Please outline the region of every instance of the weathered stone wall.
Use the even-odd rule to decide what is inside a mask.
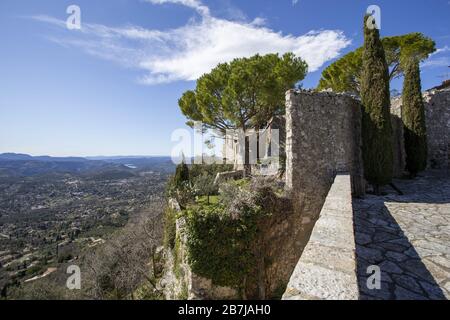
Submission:
[[[336,176],[335,180],[330,190],[310,238],[297,265],[291,277],[282,299],[292,300],[315,299],[340,299],[349,300],[358,299],[359,294],[357,282],[353,217],[351,182],[350,174],[341,174]]]
[[[215,184],[220,184],[228,180],[234,179],[240,179],[243,177],[244,173],[244,171],[242,170],[234,170],[236,171],[219,172],[216,176],[215,180],[214,181]]]
[[[261,252],[264,256],[264,290],[266,299],[280,299],[285,289],[291,274],[299,259],[302,247],[302,243],[297,240],[299,238],[297,225],[301,223],[301,214],[294,212],[292,206],[291,199],[280,197],[277,202],[273,207],[274,211],[266,222],[263,230],[264,240],[260,245]],[[250,288],[251,291],[257,292],[257,288]],[[251,297],[251,292],[249,292],[249,297]]]
[[[423,93],[424,101],[427,133],[428,151],[428,167],[434,169],[450,169],[450,89],[442,90],[430,90]],[[402,97],[396,97],[391,100],[391,110],[394,132],[394,174],[397,178],[402,175],[405,167],[405,156],[403,132],[403,126],[401,119]]]
[[[351,192],[356,195],[364,194],[364,185],[361,150],[361,109],[360,102],[351,96],[326,92],[316,92],[291,90],[286,93],[286,188],[290,193],[293,205],[293,222],[294,227],[291,236],[295,244],[296,253],[299,259],[308,242],[325,200],[336,175],[341,172],[349,172],[349,178],[351,182]]]
[[[443,169],[450,170],[450,92],[449,88],[444,90],[432,90],[424,92],[424,98],[427,130],[428,150],[428,164],[431,169]]]
[[[393,157],[394,155],[393,164],[393,173],[394,177],[400,178],[404,175],[406,162],[405,156],[404,141],[404,136],[403,123],[401,117],[401,110],[402,100],[401,96],[391,99],[391,120],[393,132]]]
[[[361,110],[359,101],[350,96],[326,92],[314,92],[289,90],[286,96],[286,154],[287,158],[286,173],[286,187],[291,191],[295,211],[302,213],[303,219],[302,232],[307,238],[316,220],[336,173],[343,172],[350,172],[352,179],[352,189],[355,194],[360,194],[364,193],[361,148]]]

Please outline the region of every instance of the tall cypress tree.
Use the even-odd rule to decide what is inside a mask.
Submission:
[[[177,165],[175,174],[174,179],[175,184],[177,187],[181,187],[185,181],[186,182],[189,181],[189,169],[185,162],[184,155],[181,164]]]
[[[427,143],[425,119],[425,113],[421,87],[419,60],[415,58],[411,58],[404,60],[404,72],[403,95],[402,118],[404,126],[404,136],[406,156],[406,168],[409,172],[411,176],[415,176],[419,171],[425,170],[427,163]]]
[[[366,25],[367,15],[364,20],[363,68],[361,79],[361,99],[363,107],[362,126],[363,154],[365,177],[375,188],[375,190],[378,194],[380,185],[388,184],[392,181],[393,165],[392,128],[391,126],[389,80],[388,68],[383,47],[380,38],[378,29],[374,28],[369,29]]]

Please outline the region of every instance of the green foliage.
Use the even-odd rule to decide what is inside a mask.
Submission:
[[[404,73],[401,61],[406,60],[414,56],[421,61],[427,59],[430,54],[436,51],[435,42],[429,38],[420,33],[412,33],[400,36],[386,37],[382,39],[382,44],[385,52],[385,56],[389,69],[389,79],[391,80],[400,76]],[[322,90],[330,88],[337,92],[347,92],[360,93],[361,78],[363,70],[363,46],[344,56],[325,69],[322,73],[322,77],[319,83],[318,90]]]
[[[179,300],[188,300],[189,296],[188,295],[188,287],[186,282],[184,280],[181,285],[182,285],[180,294],[179,295],[177,298]]]
[[[427,143],[424,106],[421,88],[419,60],[412,58],[404,62],[405,76],[403,87],[403,95],[402,118],[404,125],[404,131],[406,158],[406,168],[412,176],[425,169],[427,162]]]
[[[173,249],[175,245],[176,229],[176,213],[173,209],[167,208],[165,212],[164,223],[164,235],[163,242],[165,247],[168,248]]]
[[[211,195],[213,196],[202,196],[198,197],[196,203],[201,204],[218,204],[220,200],[219,196],[215,195]]]
[[[215,178],[217,174],[222,172],[231,171],[233,170],[233,165],[229,164],[218,164],[212,163],[214,164],[193,164],[189,167],[190,177],[191,180],[195,180],[196,177],[200,176],[205,173]]]
[[[250,210],[243,212],[241,217],[234,219],[227,215],[223,207],[219,206],[201,206],[187,211],[188,242],[189,252],[189,261],[193,271],[201,276],[212,279],[213,283],[218,285],[238,287],[242,283],[244,278],[252,269],[253,256],[251,251],[251,247],[257,231],[255,221],[260,213],[259,210]]]
[[[264,234],[263,230],[271,214],[276,196],[271,188],[260,181],[256,181],[250,185],[249,183],[230,183],[234,191],[233,200],[229,197],[223,198],[221,203],[214,205],[199,205],[191,207],[186,211],[187,241],[189,263],[194,273],[212,280],[215,285],[229,286],[245,290],[244,283],[255,274],[258,264],[258,259],[261,248],[258,244]]]
[[[175,241],[175,245],[173,249],[173,271],[177,279],[179,279],[182,277],[182,273],[181,264],[182,263],[180,254],[181,246],[181,240],[179,236],[180,235],[177,235]]]
[[[177,166],[174,178],[174,183],[176,187],[179,187],[183,185],[183,183],[188,182],[189,180],[189,169],[187,165],[185,163],[184,158],[182,162],[182,163]]]
[[[320,90],[331,89],[336,92],[350,92],[357,93],[360,89],[360,81],[362,65],[362,48],[358,48],[358,49],[347,54],[322,71],[322,78],[321,78],[317,89]]]
[[[291,53],[287,53],[281,57],[277,54],[270,54],[262,56],[258,55],[248,58],[242,58],[236,59],[229,63],[220,64],[209,73],[204,75],[198,79],[195,91],[186,91],[178,102],[182,112],[189,120],[188,125],[192,125],[194,121],[201,121],[207,129],[217,129],[224,133],[226,129],[246,129],[252,127],[256,127],[267,123],[273,116],[284,112],[285,91],[294,87],[297,82],[303,79],[307,71],[307,66],[305,62]]]
[[[209,204],[210,199],[209,197],[214,194],[218,192],[218,188],[215,184],[214,182],[215,178],[207,173],[205,171],[203,174],[195,178],[193,183],[197,196],[207,196],[207,200]]]
[[[238,194],[242,192],[240,191],[248,188],[250,182],[249,179],[245,178],[244,179],[232,180],[223,183],[220,187],[220,198],[223,204],[227,207],[231,205],[236,198],[237,193]]]
[[[364,30],[363,69],[361,80],[361,99],[363,107],[362,126],[363,154],[365,176],[370,183],[377,187],[391,182],[393,169],[392,129],[389,110],[390,106],[389,79],[388,68],[383,47],[379,38],[379,33],[378,29],[368,29],[364,22]],[[366,21],[367,15],[364,20]]]
[[[178,179],[176,174],[169,180],[166,189],[167,197],[175,198],[183,209],[189,204],[194,202],[195,196],[209,195],[213,195],[217,194],[218,188],[213,183],[217,174],[217,173],[232,170],[234,166],[223,164],[212,164],[208,165],[204,164],[194,164],[189,166],[183,165],[183,168],[179,164],[180,169],[178,174]],[[188,175],[179,173],[188,171]],[[183,180],[188,176],[188,180]],[[179,178],[181,176],[185,177],[182,179]]]

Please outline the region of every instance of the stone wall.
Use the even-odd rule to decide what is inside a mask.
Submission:
[[[294,271],[282,299],[292,300],[315,299],[330,299],[349,300],[358,299],[359,294],[358,289],[356,271],[355,244],[354,236],[351,179],[350,174],[341,174],[336,176],[335,180],[328,194],[310,238]]]
[[[220,184],[228,180],[234,180],[243,178],[244,172],[243,170],[236,170],[234,171],[221,172],[217,173],[217,174],[214,181],[214,184]]]
[[[424,101],[427,133],[428,151],[428,167],[434,169],[450,169],[450,89],[445,89],[441,90],[430,90],[423,93]],[[391,113],[393,116],[394,140],[394,175],[398,177],[402,175],[403,170],[405,166],[405,157],[403,131],[403,126],[401,120],[402,97],[396,97],[391,100]]]
[[[325,200],[336,175],[341,172],[349,172],[349,194],[360,195],[364,194],[364,185],[361,150],[361,106],[358,100],[348,95],[325,92],[316,92],[289,90],[286,97],[286,187],[291,197],[293,206],[294,226],[291,236],[297,251],[297,257],[300,258],[304,249],[308,242]]]
[[[432,90],[424,92],[424,98],[426,119],[428,146],[428,164],[431,169],[443,169],[450,170],[450,92],[449,88],[444,90]]]
[[[286,170],[286,187],[290,190],[295,212],[302,212],[302,225],[298,227],[302,229],[303,241],[307,240],[335,176],[338,172],[350,172],[352,179],[352,187],[353,193],[359,195],[364,193],[364,188],[361,149],[361,110],[359,101],[347,95],[324,92],[317,92],[289,90],[286,97],[286,155],[287,159]]]
[[[394,155],[393,164],[393,176],[397,178],[401,178],[405,173],[405,169],[406,161],[405,157],[404,140],[404,136],[403,123],[401,117],[401,110],[402,100],[401,96],[391,99],[391,120],[393,132],[393,157]]]

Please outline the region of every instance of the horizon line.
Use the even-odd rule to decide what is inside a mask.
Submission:
[[[27,155],[34,157],[53,157],[57,158],[66,157],[90,158],[110,158],[119,157],[138,158],[159,157],[172,157],[169,155],[122,155],[118,154],[110,155],[66,155],[44,154],[39,154],[23,152],[18,152],[0,151],[0,155],[6,154]]]

